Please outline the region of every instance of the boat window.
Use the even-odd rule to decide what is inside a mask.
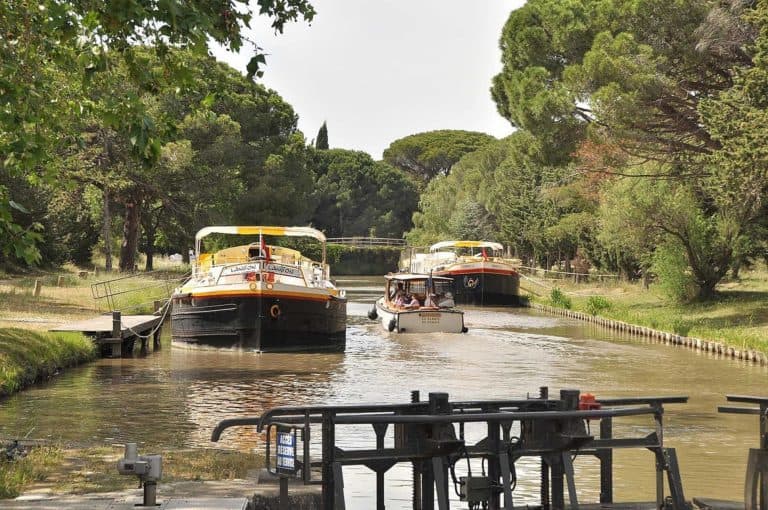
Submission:
[[[411,293],[411,294],[424,295],[426,294],[426,282],[422,280],[411,281],[407,291]]]
[[[435,289],[435,293],[439,295],[443,295],[447,292],[452,292],[452,282],[448,281],[435,281],[434,284]]]

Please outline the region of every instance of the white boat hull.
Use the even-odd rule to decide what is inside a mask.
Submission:
[[[463,319],[463,311],[454,309],[434,309],[392,310],[384,305],[384,299],[380,298],[376,304],[377,315],[384,329],[391,332],[406,333],[432,333],[436,332],[453,333],[467,332]]]

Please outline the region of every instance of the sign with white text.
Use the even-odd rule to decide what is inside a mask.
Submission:
[[[292,429],[284,429],[280,428],[277,430],[276,453],[276,464],[277,472],[281,474],[294,474],[296,471],[296,435]]]

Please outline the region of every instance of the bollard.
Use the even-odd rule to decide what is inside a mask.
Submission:
[[[33,294],[34,297],[39,297],[41,292],[42,285],[40,281],[36,279],[34,283],[34,287]]]

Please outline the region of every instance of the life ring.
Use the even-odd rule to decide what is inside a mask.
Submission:
[[[271,317],[274,319],[278,319],[279,318],[281,314],[281,310],[279,305],[277,304],[273,304],[270,308],[269,312]]]
[[[275,279],[275,273],[270,272],[266,272],[265,274],[264,272],[264,280],[269,283],[274,283]]]

